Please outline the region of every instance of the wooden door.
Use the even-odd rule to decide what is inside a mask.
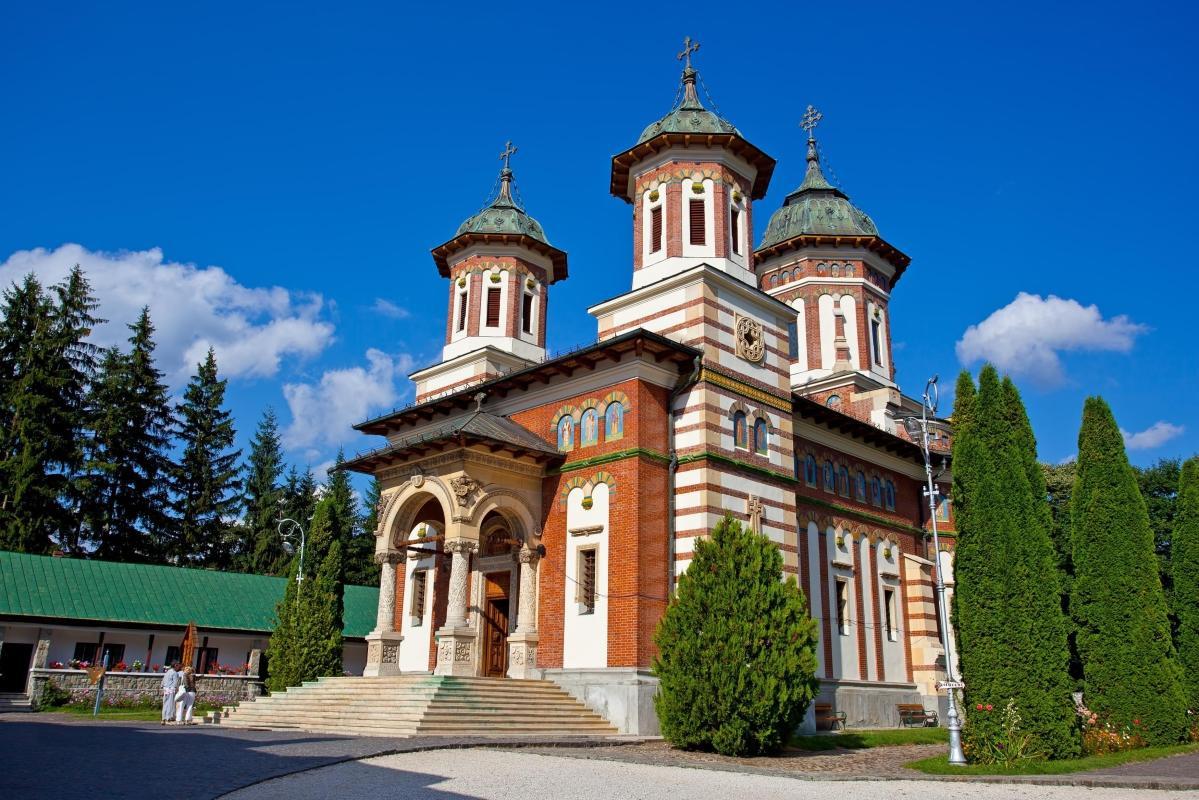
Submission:
[[[493,677],[502,677],[506,675],[508,664],[507,640],[509,623],[509,600],[508,595],[509,573],[505,572],[486,574],[486,593],[483,618],[483,675]]]
[[[25,691],[33,653],[33,644],[3,643],[0,653],[0,692],[11,693],[24,693]]]

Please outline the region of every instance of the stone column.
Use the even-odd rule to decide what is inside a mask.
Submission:
[[[508,638],[509,654],[509,665],[507,676],[516,679],[538,679],[542,676],[536,665],[538,635],[536,625],[536,596],[538,553],[526,545],[517,553],[520,566],[520,586],[517,621],[517,630]]]
[[[398,660],[399,648],[403,638],[394,628],[396,597],[396,567],[405,563],[405,551],[390,551],[376,554],[375,559],[381,566],[380,589],[375,630],[366,636],[367,646],[367,662],[363,672],[364,677],[374,677],[399,674]]]
[[[475,672],[476,631],[467,625],[466,617],[467,605],[467,585],[470,555],[478,550],[478,543],[472,540],[456,539],[445,543],[445,550],[452,554],[450,582],[448,590],[445,625],[436,634],[438,648],[435,675],[458,675],[473,676]]]

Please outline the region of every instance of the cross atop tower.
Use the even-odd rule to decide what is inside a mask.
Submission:
[[[502,152],[499,157],[504,163],[504,169],[510,169],[510,157],[518,152],[518,148],[514,147],[510,139],[506,144],[505,148]]]
[[[690,57],[692,53],[697,52],[700,48],[700,43],[696,42],[693,43],[690,37],[686,36],[684,40],[684,50],[677,54],[676,58],[681,61],[685,60],[685,68],[691,70],[691,62]]]
[[[822,113],[809,104],[801,119],[800,127],[807,131],[809,139],[814,139],[814,131],[823,117]]]

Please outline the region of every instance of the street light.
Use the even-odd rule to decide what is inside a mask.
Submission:
[[[961,743],[961,720],[958,711],[954,690],[965,687],[962,682],[954,679],[953,656],[949,641],[948,615],[945,600],[945,585],[943,579],[936,511],[937,499],[939,495],[934,479],[929,448],[929,416],[935,417],[939,396],[937,384],[939,378],[935,375],[926,383],[920,416],[911,416],[903,418],[904,427],[910,438],[919,445],[923,456],[927,482],[925,493],[928,499],[934,545],[935,565],[935,586],[941,643],[944,649],[947,679],[939,685],[946,689],[948,697],[949,764],[964,766],[966,761]]]
[[[298,534],[299,546],[299,567],[296,578],[298,583],[302,583],[304,575],[304,555],[306,539],[306,534],[300,523],[290,518],[284,518],[279,521],[277,528],[281,538],[283,550],[290,555],[295,552],[295,546],[293,540]],[[284,531],[286,525],[288,532]]]

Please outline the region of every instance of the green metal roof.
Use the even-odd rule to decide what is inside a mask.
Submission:
[[[0,616],[82,620],[184,627],[192,621],[202,630],[226,629],[269,633],[275,625],[275,607],[284,594],[286,578],[171,567],[43,556],[0,551]],[[378,587],[345,586],[344,636],[362,638],[375,627]]]
[[[695,89],[697,73],[693,68],[687,67],[683,74],[683,91],[681,101],[664,117],[645,128],[638,140],[639,144],[664,133],[693,133],[740,134],[733,124],[723,119],[703,106]]]
[[[804,180],[798,188],[786,197],[784,204],[770,218],[759,249],[773,245],[801,235],[878,236],[877,228],[871,218],[851,203],[846,195],[827,181],[822,172],[814,138],[808,140],[807,168]]]
[[[513,173],[509,167],[503,167],[500,178],[501,185],[497,197],[483,210],[465,220],[459,227],[455,236],[470,233],[527,235],[544,243],[549,244],[543,229],[539,222],[527,214],[512,194]]]

